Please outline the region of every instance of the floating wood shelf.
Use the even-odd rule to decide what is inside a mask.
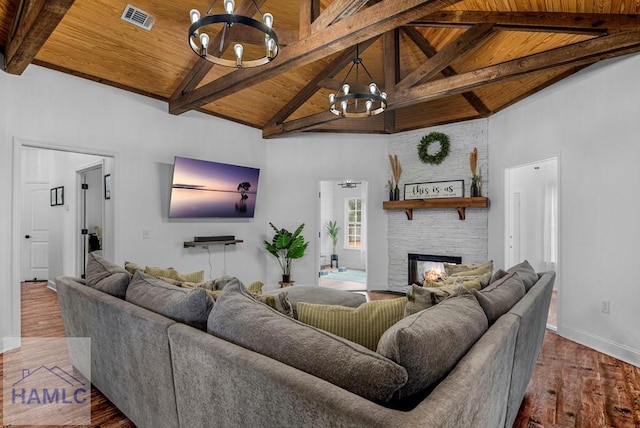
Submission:
[[[488,198],[484,197],[474,197],[470,198],[445,198],[423,199],[395,201],[383,201],[383,209],[388,210],[404,210],[407,216],[408,220],[412,220],[413,216],[413,209],[420,209],[447,208],[456,208],[460,220],[465,220],[465,212],[466,208],[486,208],[488,205]]]
[[[235,240],[213,241],[185,241],[184,244],[184,248],[213,245],[234,245],[237,243],[242,243],[243,241],[244,240],[239,240]]]

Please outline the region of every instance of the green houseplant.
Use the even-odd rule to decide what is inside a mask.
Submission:
[[[327,233],[331,239],[332,240],[333,248],[333,253],[335,256],[336,252],[336,247],[338,240],[338,234],[341,228],[341,227],[337,225],[337,221],[335,220],[331,220],[333,221],[328,221],[326,228]]]
[[[304,227],[304,222],[292,233],[283,228],[279,229],[271,223],[269,223],[275,233],[271,242],[263,241],[266,250],[276,258],[282,270],[282,282],[290,282],[291,266],[293,259],[298,259],[303,257],[309,243],[305,241],[301,233]]]

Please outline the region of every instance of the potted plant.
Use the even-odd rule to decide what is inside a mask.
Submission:
[[[326,227],[327,233],[332,240],[333,248],[331,258],[332,262],[334,259],[337,262],[336,246],[338,241],[338,234],[341,228],[341,227],[337,225],[337,221],[333,220],[327,223]]]
[[[307,247],[309,243],[305,241],[301,233],[304,227],[304,222],[292,233],[283,228],[279,229],[272,224],[274,223],[269,223],[272,229],[276,232],[271,242],[263,241],[266,250],[276,258],[282,270],[282,280],[284,284],[290,282],[291,266],[293,259],[298,259],[304,256]]]

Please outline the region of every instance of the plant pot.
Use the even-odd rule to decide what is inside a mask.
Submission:
[[[480,195],[480,191],[479,187],[475,184],[472,184],[470,189],[471,197],[479,197]]]
[[[282,281],[283,283],[287,283],[290,282],[290,275],[284,275],[283,273],[282,277]]]

